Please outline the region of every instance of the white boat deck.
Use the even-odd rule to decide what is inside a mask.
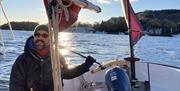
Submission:
[[[150,91],[180,91],[180,69],[173,68],[159,65],[151,64],[149,64],[149,71],[150,75],[148,77],[148,68],[146,63],[142,63],[138,62],[136,64],[136,77],[137,77],[139,81],[146,81],[150,80]],[[64,84],[63,91],[108,91],[106,86],[105,83],[105,74],[107,69],[98,72],[94,74],[90,73],[91,72],[86,73],[82,76],[75,78],[71,80],[64,80]],[[142,91],[140,90],[134,90],[137,91]]]

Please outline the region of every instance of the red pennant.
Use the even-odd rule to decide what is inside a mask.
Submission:
[[[127,24],[130,28],[130,30],[132,34],[132,38],[131,38],[134,46],[138,41],[139,41],[142,36],[143,28],[139,22],[137,18],[131,5],[128,0],[122,0],[122,5],[124,10],[125,18]],[[130,23],[130,27],[129,25]]]

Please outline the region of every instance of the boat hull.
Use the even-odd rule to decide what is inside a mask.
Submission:
[[[138,79],[138,80],[145,81],[150,80],[150,87],[151,91],[179,91],[180,89],[180,68],[175,67],[171,67],[167,65],[156,64],[152,63],[143,63],[137,62],[136,65],[136,75]],[[148,71],[149,69],[149,73],[148,75]]]
[[[163,65],[155,64],[150,63],[136,62],[136,78],[139,79],[135,82],[138,84],[141,83],[144,85],[138,85],[144,87],[135,88],[134,91],[179,91],[180,89],[180,69],[167,66]],[[107,68],[107,69],[99,71],[95,73],[91,73],[91,71],[90,71],[79,77],[69,80],[64,80],[64,84],[63,91],[108,91],[105,82],[105,75],[107,71],[108,70],[112,68],[112,67]],[[150,85],[148,89],[148,86],[148,82],[150,82]],[[95,67],[90,68],[93,69],[97,67]]]

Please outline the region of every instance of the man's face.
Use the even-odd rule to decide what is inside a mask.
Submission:
[[[49,36],[48,32],[47,32],[43,30],[38,30],[34,35],[34,41],[36,49],[39,50],[49,49]]]

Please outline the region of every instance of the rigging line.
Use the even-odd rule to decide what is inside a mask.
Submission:
[[[73,2],[72,0],[68,0],[70,1],[67,5],[63,4],[62,0],[57,0],[58,4],[59,4],[64,7],[66,8],[71,6]]]
[[[54,7],[51,7],[53,12],[52,14],[52,18],[49,23],[49,27],[50,25],[52,26],[49,28],[50,30],[48,31],[52,31],[50,33],[50,42],[51,58],[52,65],[53,73],[52,71],[53,77],[54,87],[54,91],[62,91],[62,84],[61,84],[62,82],[61,75],[58,74],[61,74],[60,62],[59,60],[58,45],[58,33],[59,29],[58,24],[59,26],[58,21],[57,17],[58,17],[57,13],[55,13],[55,11]],[[50,24],[52,23],[52,25]]]
[[[77,22],[75,22],[74,25],[75,28],[73,32],[74,32],[78,30],[78,26],[81,24]],[[77,19],[77,21],[78,21],[78,20]]]
[[[59,50],[58,43],[58,38],[59,26],[58,22],[59,20],[59,16],[58,15],[60,14],[54,13],[56,14],[55,19],[57,20],[54,20],[56,25],[54,28],[54,34],[55,32],[54,36],[55,48],[55,50],[54,50],[56,54],[55,53],[56,59],[57,70],[56,68],[57,71],[56,74],[57,72],[57,79],[55,80],[59,80],[58,83],[58,89],[61,90],[62,90],[62,84],[61,86],[62,81],[61,76],[58,74],[62,74],[61,73],[60,61],[58,60],[60,60],[59,56],[58,52],[59,54],[58,48]]]
[[[69,13],[69,12],[67,8],[71,6],[73,2],[72,0],[70,0],[70,1],[67,5],[63,4],[62,0],[57,0],[58,4],[56,7],[56,11],[62,11],[63,9],[66,21],[69,21],[69,16],[70,18]],[[61,13],[63,12],[58,12]]]
[[[4,40],[2,34],[2,32],[0,32],[0,40],[2,47],[4,55],[5,53],[5,49]]]
[[[70,49],[66,47],[60,45],[58,46],[72,52],[73,53],[74,53],[82,57],[83,58],[87,58],[87,57],[81,54]]]
[[[81,54],[70,49],[61,45],[58,46],[67,50],[80,56],[84,58],[88,58],[87,57]],[[105,67],[100,63],[96,61],[94,62],[99,65],[100,68],[101,66],[101,69],[105,69]]]
[[[0,6],[5,17],[7,22],[8,22],[8,25],[10,29],[13,40],[14,38],[14,34],[12,30],[12,27],[6,14],[1,2],[0,1]]]

